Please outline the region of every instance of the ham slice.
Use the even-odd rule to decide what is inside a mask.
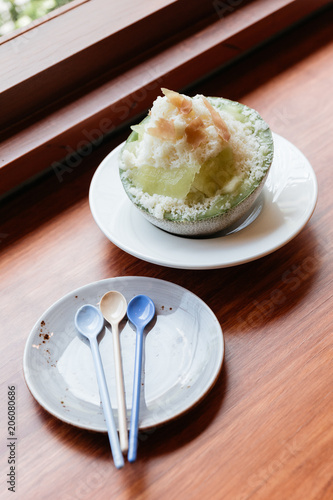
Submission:
[[[228,129],[226,124],[220,115],[209,102],[205,97],[203,97],[203,101],[207,108],[210,113],[213,123],[219,135],[224,141],[228,142],[230,139],[230,133]]]
[[[208,137],[206,136],[204,123],[200,117],[195,117],[189,124],[185,129],[185,133],[187,142],[191,145],[194,150]]]
[[[176,134],[175,127],[173,122],[165,119],[164,118],[160,118],[156,121],[156,125],[154,128],[150,128],[146,131],[152,136],[157,137],[163,140],[169,140],[173,141],[176,140]]]
[[[174,91],[164,88],[161,89],[161,90],[169,102],[179,109],[181,113],[185,114],[189,114],[191,112],[192,108],[192,104],[191,100]]]

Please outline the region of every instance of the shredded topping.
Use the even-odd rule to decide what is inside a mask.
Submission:
[[[207,97],[203,97],[203,101],[205,105],[209,111],[213,121],[215,127],[218,133],[223,140],[227,142],[230,140],[230,133],[226,124],[220,115],[209,102],[206,98]]]
[[[187,143],[191,146],[193,150],[197,149],[208,137],[206,125],[200,116],[195,116],[193,105],[191,99],[176,92],[162,87],[162,91],[169,103],[176,107],[181,116],[182,114],[187,123],[180,136],[176,129],[175,124],[173,120],[160,117],[155,123],[155,127],[148,128],[147,133],[162,140],[168,140],[173,142],[185,135]],[[209,112],[210,117],[218,135],[224,142],[230,141],[230,133],[226,124],[219,113],[209,102],[206,98],[202,96],[202,100]]]
[[[180,112],[184,114],[189,114],[192,110],[192,104],[191,100],[182,95],[177,92],[165,88],[161,88],[162,92],[165,96],[169,102],[179,109]]]

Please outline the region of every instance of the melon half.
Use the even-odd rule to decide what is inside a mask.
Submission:
[[[164,96],[156,99],[151,110],[141,123],[132,127],[132,132],[121,150],[119,169],[121,181],[126,193],[133,204],[152,224],[170,233],[188,236],[209,235],[227,228],[250,211],[262,189],[273,159],[273,138],[269,127],[256,111],[238,102],[218,97],[206,97],[198,95],[191,98],[163,88]]]

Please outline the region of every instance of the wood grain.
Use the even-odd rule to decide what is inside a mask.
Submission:
[[[16,384],[18,421],[18,478],[16,499],[48,499],[187,500],[211,499],[216,500],[331,500],[333,496],[332,365],[332,252],[333,182],[331,172],[332,105],[331,90],[333,84],[331,19],[325,15],[302,26],[189,91],[237,99],[257,109],[277,133],[281,134],[301,149],[311,162],[318,178],[319,198],[314,215],[304,230],[291,242],[271,255],[251,263],[232,268],[206,271],[175,270],[143,262],[126,254],[107,240],[94,223],[88,204],[88,189],[94,171],[105,155],[126,136],[124,132],[105,142],[59,182],[53,172],[14,196],[1,207],[0,252],[2,322],[1,362],[2,410],[4,416],[7,385]],[[64,294],[84,284],[107,277],[132,275],[149,276],[167,280],[183,286],[200,296],[214,311],[223,328],[226,346],[225,362],[220,376],[212,391],[193,411],[164,427],[141,434],[137,463],[116,472],[111,462],[107,436],[76,429],[52,417],[35,402],[25,385],[22,369],[23,349],[30,330],[43,311]],[[2,475],[1,496],[7,499],[5,482],[7,451],[1,446]],[[6,426],[3,418],[2,443],[6,440]]]

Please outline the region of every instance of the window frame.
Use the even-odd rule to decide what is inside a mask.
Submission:
[[[136,9],[129,10],[132,0],[117,1],[113,4],[104,0],[75,0],[27,29],[0,39],[0,63],[8,70],[2,81],[0,99],[2,137],[1,141],[0,194],[6,193],[28,179],[79,150],[88,150],[91,143],[99,144],[103,137],[146,110],[159,93],[161,86],[181,90],[235,59],[332,2],[328,0],[273,0],[268,2],[264,0],[192,0],[190,14],[187,0],[150,0],[137,5]],[[52,42],[56,32],[64,34],[57,45]],[[90,19],[90,32],[84,33],[84,21]],[[119,7],[116,15],[112,5]],[[70,31],[74,18],[76,24]]]

